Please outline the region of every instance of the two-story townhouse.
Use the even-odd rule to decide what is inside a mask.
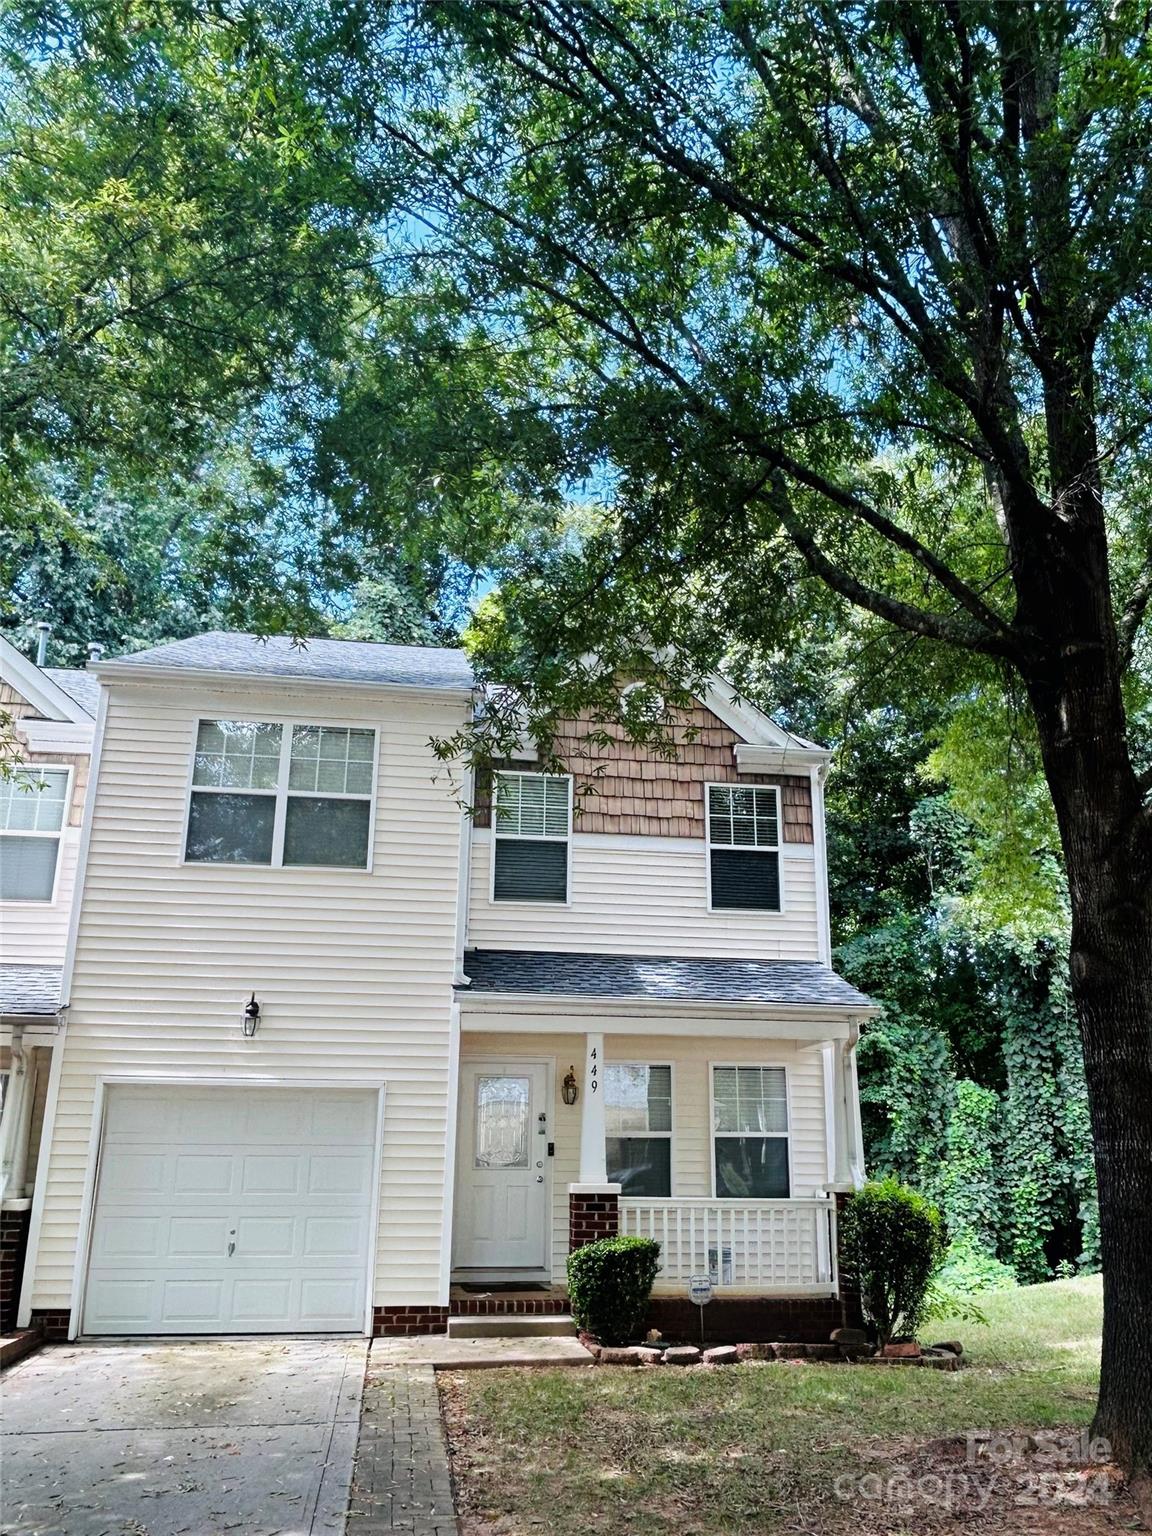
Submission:
[[[454,1314],[563,1311],[564,1262],[571,1247],[609,1231],[653,1234],[663,1247],[654,1318],[683,1329],[688,1278],[708,1274],[747,1336],[822,1337],[847,1314],[837,1263],[836,1198],[859,1181],[861,1158],[853,1046],[873,1005],[830,970],[822,790],[828,755],[740,701],[718,679],[682,724],[674,763],[618,737],[592,756],[576,723],[558,745],[569,772],[543,773],[527,748],[466,804],[432,747],[470,720],[475,690],[463,652],[321,640],[302,645],[215,633],[98,665],[104,698],[63,1041],[54,1059],[21,1313],[60,1335],[311,1331],[439,1331]]]
[[[62,971],[76,887],[82,813],[88,780],[99,688],[96,678],[84,671],[36,665],[0,635],[0,711],[7,740],[8,773],[0,777],[0,1085],[3,1095],[0,1111],[0,1332],[7,1332],[15,1322],[52,1054],[58,1034]]]

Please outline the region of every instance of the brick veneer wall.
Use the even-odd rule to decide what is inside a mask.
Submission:
[[[31,1314],[31,1327],[40,1329],[45,1339],[56,1341],[67,1340],[70,1324],[70,1310],[48,1309],[44,1310],[34,1310]]]
[[[373,1308],[373,1335],[377,1337],[408,1335],[428,1335],[446,1332],[450,1308],[446,1306],[424,1305],[380,1306]]]
[[[593,1241],[618,1235],[619,1229],[618,1195],[605,1193],[587,1194],[571,1193],[569,1197],[569,1252],[573,1251]]]
[[[15,1327],[26,1252],[31,1209],[17,1210],[0,1210],[0,1334],[12,1331]]]

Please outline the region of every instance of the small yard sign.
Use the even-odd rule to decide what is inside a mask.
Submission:
[[[713,1284],[710,1274],[690,1276],[689,1283],[689,1295],[692,1302],[699,1306],[707,1305],[713,1298]]]
[[[705,1343],[704,1306],[713,1299],[713,1281],[709,1274],[690,1276],[688,1284],[689,1297],[699,1310],[701,1348]]]

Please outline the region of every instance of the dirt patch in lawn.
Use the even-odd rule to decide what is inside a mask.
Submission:
[[[840,1384],[789,1401],[794,1373],[779,1366],[762,1368],[753,1381],[740,1369],[667,1373],[663,1371],[442,1374],[438,1379],[464,1536],[616,1536],[872,1536],[1096,1536],[1151,1531],[1125,1492],[1117,1468],[1074,1454],[1084,1424],[1045,1423],[1035,1435],[1002,1423],[988,1442],[962,1434],[868,1433],[888,1426],[898,1405],[878,1400],[858,1413],[847,1411]],[[930,1431],[934,1414],[912,1401],[900,1427],[919,1421]],[[841,1384],[853,1373],[834,1367],[827,1372]]]

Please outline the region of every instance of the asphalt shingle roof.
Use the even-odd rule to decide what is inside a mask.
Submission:
[[[100,685],[97,676],[82,669],[48,667],[44,669],[47,676],[87,712],[95,717],[98,706]]]
[[[263,638],[242,633],[211,632],[114,659],[115,668],[208,670],[228,674],[470,691],[474,678],[464,650],[448,648],[392,645],[347,640],[311,639],[294,643],[290,637],[278,636]]]
[[[461,992],[525,993],[679,1001],[722,1002],[754,1002],[866,1008],[874,1006],[871,1000],[821,962],[729,959],[501,950],[469,950],[464,956],[464,971],[472,983]]]
[[[62,966],[23,964],[0,964],[0,1014],[13,1015],[55,1015],[60,1005]]]

